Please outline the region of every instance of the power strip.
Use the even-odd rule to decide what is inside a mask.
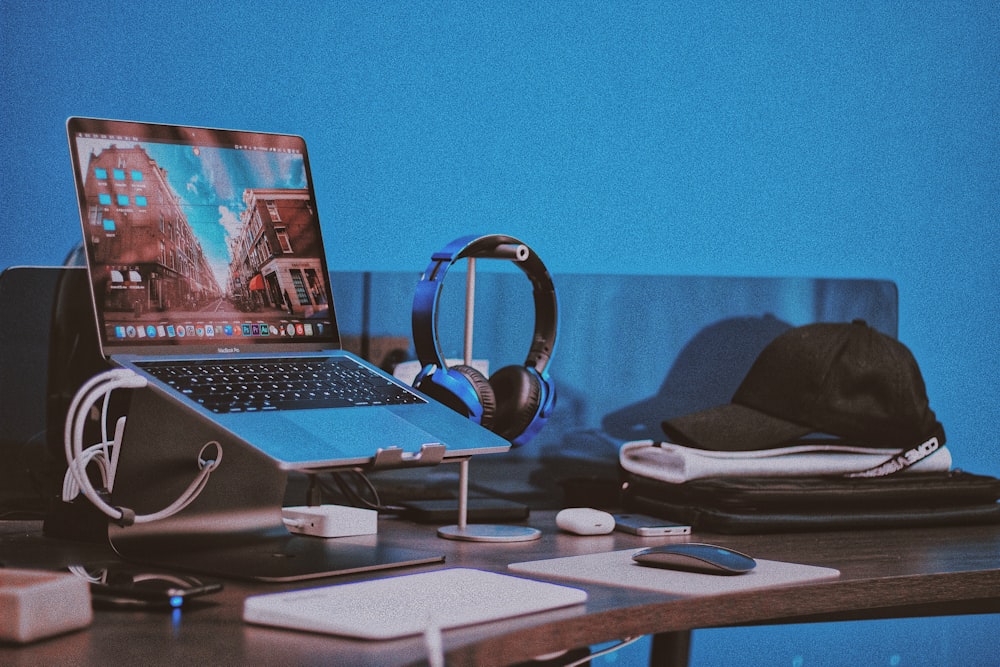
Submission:
[[[293,533],[327,538],[377,534],[377,514],[375,510],[336,505],[320,505],[318,506],[304,506],[282,507],[282,515],[286,528]]]

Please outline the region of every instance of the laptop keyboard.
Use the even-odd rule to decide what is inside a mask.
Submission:
[[[175,361],[136,363],[140,368],[216,413],[363,406],[397,405],[425,402],[418,395],[349,359],[320,357],[299,359]]]

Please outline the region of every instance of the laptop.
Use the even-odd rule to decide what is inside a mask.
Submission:
[[[112,363],[144,375],[152,389],[268,455],[281,469],[312,471],[371,463],[381,450],[418,458],[426,445],[446,459],[509,450],[510,443],[341,348],[326,256],[305,141],[299,136],[73,117],[67,126],[94,309],[102,354]]]

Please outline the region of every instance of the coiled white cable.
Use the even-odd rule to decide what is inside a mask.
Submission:
[[[137,389],[147,386],[147,380],[129,369],[113,369],[94,376],[80,387],[70,404],[64,430],[64,445],[67,467],[62,493],[63,502],[70,502],[81,493],[102,512],[121,525],[126,526],[136,523],[146,523],[169,517],[187,507],[203,490],[211,473],[218,467],[222,458],[222,446],[216,441],[210,441],[201,448],[197,460],[199,472],[192,482],[175,501],[162,510],[150,514],[138,515],[131,509],[110,505],[94,487],[86,471],[89,464],[95,464],[101,477],[102,490],[109,493],[113,490],[126,419],[122,417],[117,420],[112,439],[108,437],[108,412],[111,394],[118,389]],[[85,449],[82,444],[87,415],[101,401],[101,441]],[[207,450],[214,447],[215,452],[210,456]]]

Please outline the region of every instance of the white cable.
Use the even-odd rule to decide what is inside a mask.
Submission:
[[[441,629],[438,624],[434,622],[433,615],[428,618],[428,624],[424,632],[424,641],[428,656],[428,663],[429,667],[445,667],[446,663],[445,661],[443,639]]]
[[[108,464],[108,478],[106,483],[109,490],[114,488],[115,476],[121,451],[121,447],[126,421],[126,417],[122,416],[117,420],[114,438],[115,445],[111,453],[111,458]]]
[[[87,418],[90,411],[102,397],[106,397],[115,390],[121,388],[137,388],[145,386],[145,379],[125,369],[114,369],[96,376],[82,386],[75,396],[67,415],[67,440],[65,444],[67,460],[67,474],[71,472],[80,491],[97,507],[117,521],[125,517],[120,509],[111,507],[102,499],[94,488],[84,470],[86,462],[82,447],[83,433]],[[108,479],[107,463],[99,467],[102,473],[102,482],[106,487]],[[108,445],[106,438],[95,446],[103,453]],[[102,433],[106,434],[106,425],[102,425]]]
[[[113,438],[108,438],[107,424],[110,396],[115,390],[125,388],[133,389],[145,387],[147,383],[143,377],[127,369],[113,369],[94,376],[80,387],[70,404],[64,430],[64,446],[67,463],[67,469],[63,485],[63,500],[68,502],[81,493],[106,515],[123,525],[152,522],[176,514],[195,500],[204,488],[210,475],[218,466],[222,458],[222,446],[216,441],[207,442],[200,450],[197,459],[199,472],[192,482],[175,501],[160,511],[144,515],[136,515],[131,509],[110,506],[94,487],[86,471],[89,464],[94,463],[100,474],[102,486],[109,493],[113,490],[126,419],[122,417],[116,421]],[[85,449],[82,445],[83,433],[88,415],[101,400],[101,441]],[[210,457],[206,451],[214,447],[214,451]]]
[[[593,660],[593,659],[605,656],[622,649],[638,641],[642,636],[628,637],[609,647],[563,666],[564,667],[578,667]]]
[[[67,412],[67,418],[64,430],[64,444],[67,460],[72,457],[71,430],[73,417],[78,409],[83,398],[90,389],[103,382],[108,382],[115,378],[121,377],[121,369],[115,369],[97,375],[91,378],[82,385],[72,399]]]
[[[106,583],[108,572],[106,568],[99,568],[95,573],[91,573],[85,566],[77,564],[72,564],[68,566],[68,572],[85,579],[89,582],[94,583]]]
[[[101,475],[102,483],[107,489],[109,482],[107,448],[114,443],[108,443],[106,424],[102,423],[102,442],[88,449],[86,453],[80,451],[84,421],[91,408],[101,395],[109,396],[115,388],[139,384],[134,378],[142,379],[130,371],[123,369],[114,369],[95,376],[83,384],[74,397],[68,410],[64,434],[65,455],[67,459],[67,477],[64,481],[64,500],[70,500],[80,493],[82,489],[79,480],[83,478],[89,480],[84,471],[88,463],[95,458]],[[80,433],[74,446],[74,423],[80,421]],[[99,459],[97,454],[103,454]]]

